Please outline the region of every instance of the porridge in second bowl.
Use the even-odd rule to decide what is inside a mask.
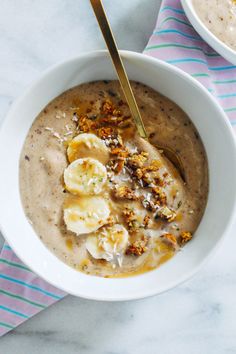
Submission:
[[[149,137],[150,144],[137,136],[130,114],[119,85],[118,81],[97,81],[78,86],[67,91],[52,101],[39,115],[34,122],[28,134],[21,154],[20,169],[20,185],[22,200],[25,212],[35,231],[48,248],[67,264],[88,274],[109,277],[134,275],[156,268],[176,254],[192,237],[204,213],[208,192],[208,169],[205,151],[197,131],[185,113],[173,102],[143,84],[131,82]],[[169,147],[181,157],[185,173],[185,182],[175,168],[155,146]]]
[[[211,32],[223,42],[230,47],[236,51],[236,0],[193,0],[193,4],[196,11],[198,15],[203,22]]]

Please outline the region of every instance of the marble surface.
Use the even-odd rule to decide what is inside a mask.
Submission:
[[[221,247],[200,273],[190,281],[163,295],[133,302],[107,303],[83,300],[70,296],[26,322],[15,330],[0,339],[0,354],[76,354],[142,354],[146,353],[177,354],[224,354],[236,353],[236,243],[233,229],[231,234],[226,238]],[[30,82],[40,76],[43,70],[59,61],[81,52],[105,47],[87,0],[20,0],[1,0],[0,23],[0,120],[3,119],[12,102]],[[160,0],[104,0],[120,48],[142,52],[152,31],[155,22]]]

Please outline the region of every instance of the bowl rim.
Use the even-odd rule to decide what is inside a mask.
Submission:
[[[169,286],[162,288],[158,291],[155,287],[153,288],[141,290],[135,296],[132,294],[126,294],[126,296],[113,296],[107,295],[96,297],[96,294],[89,294],[82,290],[75,291],[65,288],[63,284],[58,284],[55,279],[49,279],[42,268],[40,270],[35,264],[31,265],[20,255],[18,256],[33,272],[46,281],[58,288],[70,294],[88,299],[100,301],[121,301],[134,300],[144,298],[165,292],[173,288],[187,280],[197,273],[217,250],[223,240],[231,229],[236,215],[236,198],[235,198],[233,207],[229,216],[227,226],[218,241],[216,241],[214,245],[205,257],[204,256],[197,266],[193,267],[193,269],[184,273],[184,275],[174,281],[170,282]],[[203,92],[217,109],[221,118],[222,123],[228,131],[231,141],[234,146],[234,157],[236,162],[236,140],[231,126],[223,110],[212,95],[196,80],[180,69],[174,66],[162,61],[144,54],[123,50],[119,53],[126,59],[145,61],[147,65],[150,63],[167,69],[171,73],[171,72],[184,79]],[[0,139],[5,126],[7,123],[7,117],[10,116],[25,97],[30,93],[33,88],[46,79],[48,74],[59,69],[65,65],[79,60],[82,58],[96,58],[106,56],[108,55],[107,50],[97,50],[84,53],[60,62],[50,67],[23,92],[18,99],[16,99],[6,116],[0,128]],[[1,217],[0,218],[0,229],[4,237],[16,254],[17,255],[22,252],[15,248],[10,236],[8,238],[8,231],[2,226]]]
[[[224,58],[231,63],[235,65],[236,65],[236,50],[234,50],[222,41],[210,31],[207,27],[202,21],[196,12],[193,5],[192,0],[180,0],[183,8],[187,17],[194,28],[198,33],[208,44],[210,46]]]

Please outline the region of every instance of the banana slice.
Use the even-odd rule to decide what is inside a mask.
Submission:
[[[78,235],[83,234],[87,234],[95,231],[106,223],[110,213],[109,205],[102,197],[93,196],[89,197],[83,197],[73,198],[66,202],[64,206],[64,220],[68,230],[73,232]]]
[[[121,257],[127,247],[128,243],[128,232],[121,224],[116,224],[112,226],[107,228],[103,228],[100,232],[100,230],[95,234],[87,237],[86,243],[86,247],[88,251],[92,256],[93,258],[98,259],[104,259],[108,261],[118,261],[118,264],[121,260]]]
[[[74,161],[65,169],[64,174],[64,179],[65,185],[67,190],[73,194],[86,195],[91,195],[98,194],[101,192],[104,185],[107,179],[107,172],[105,166],[103,165],[97,160],[90,158],[79,159]]]
[[[90,157],[94,158],[98,160],[102,163],[105,164],[109,161],[109,151],[104,142],[104,141],[99,138],[95,135],[90,133],[84,133],[75,137],[69,144],[67,150],[67,154],[69,162],[72,162],[77,159],[86,157]]]

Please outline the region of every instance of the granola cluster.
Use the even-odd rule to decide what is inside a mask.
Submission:
[[[115,191],[115,197],[119,198],[120,199],[137,200],[138,198],[134,191],[134,190],[125,185],[121,185],[123,186],[119,186]]]
[[[182,245],[186,243],[192,239],[192,234],[189,232],[183,231],[185,232],[181,232],[180,239],[180,241]]]
[[[173,223],[176,219],[177,215],[176,211],[169,208],[165,187],[171,184],[172,180],[168,173],[160,174],[161,164],[160,160],[151,160],[147,151],[140,151],[135,147],[131,148],[124,142],[122,137],[125,128],[129,128],[133,126],[131,117],[123,114],[120,108],[122,104],[117,109],[110,99],[105,99],[100,105],[95,114],[90,111],[85,114],[74,113],[78,125],[77,129],[82,133],[87,132],[94,133],[104,141],[110,152],[110,160],[106,166],[113,198],[126,203],[138,203],[144,209],[144,215],[142,220],[136,215],[135,208],[125,206],[122,212],[123,222],[130,234],[137,236],[135,241],[128,245],[126,252],[127,255],[139,256],[147,251],[149,238],[142,233],[142,230],[148,229],[152,223],[160,220],[164,224]],[[191,233],[184,231],[177,236],[171,233],[164,233],[160,237],[160,241],[171,246],[175,249],[189,241],[192,237]],[[108,221],[108,225],[114,225],[114,218],[110,217]],[[121,177],[122,183],[118,183],[116,177]]]
[[[126,251],[126,254],[129,255],[140,256],[147,251],[148,238],[144,236],[143,236],[138,240],[137,240],[129,245],[129,246]]]
[[[165,206],[167,203],[167,198],[163,187],[168,183],[160,175],[159,170],[160,164],[158,160],[153,160],[149,163],[148,159],[149,157],[147,152],[143,151],[130,152],[124,145],[122,146],[111,149],[111,159],[107,167],[114,173],[117,174],[123,173],[127,175],[130,186],[125,185],[117,186],[115,188],[115,196],[120,199],[139,200],[144,208],[155,213],[161,206]],[[160,217],[166,220],[167,218],[164,211],[160,213]],[[173,211],[171,221],[175,220]],[[140,191],[145,191],[145,193],[137,193],[138,189]]]
[[[140,229],[147,229],[149,225],[150,221],[150,216],[146,214],[144,216],[142,219],[143,220],[138,220],[137,216],[134,210],[126,206],[122,213],[123,218],[126,225],[130,232],[136,232]]]
[[[96,133],[99,137],[105,140],[108,139],[117,138],[118,133],[121,129],[126,128],[132,125],[131,115],[125,116],[123,115],[120,109],[116,108],[114,104],[107,98],[102,104],[100,108],[97,112],[97,114],[91,114],[89,111],[85,114],[79,114],[78,112],[74,112],[74,114],[77,118],[78,124],[78,130],[83,133],[92,132]]]
[[[137,226],[137,219],[134,210],[131,209],[126,207],[123,211],[123,216],[125,223],[127,226],[129,230],[135,230]]]

